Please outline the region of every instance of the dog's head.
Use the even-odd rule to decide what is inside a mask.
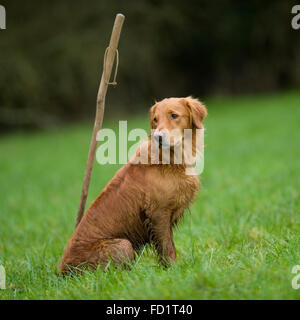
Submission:
[[[167,98],[155,104],[150,110],[150,115],[151,129],[153,130],[154,140],[161,146],[174,146],[182,141],[185,129],[202,129],[202,122],[207,114],[206,107],[197,99],[190,97],[184,98]]]

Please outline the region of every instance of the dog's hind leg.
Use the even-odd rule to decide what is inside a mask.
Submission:
[[[106,239],[100,240],[97,244],[95,248],[91,253],[88,258],[88,264],[94,268],[96,268],[98,264],[103,268],[104,268],[108,265],[110,261],[117,265],[120,265],[126,268],[134,258],[134,250],[130,241],[123,239],[116,238],[114,239]]]
[[[125,239],[115,238],[110,239],[106,238],[107,239],[101,239],[93,243],[85,244],[87,243],[82,243],[71,246],[66,251],[64,256],[61,261],[60,265],[58,267],[58,273],[65,274],[69,273],[71,270],[76,273],[80,273],[82,268],[89,267],[96,269],[99,264],[103,269],[111,262],[115,264],[120,265],[124,267],[128,267],[130,263],[134,258],[134,250],[132,246],[131,242]]]

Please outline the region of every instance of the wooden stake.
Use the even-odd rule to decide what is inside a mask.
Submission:
[[[76,227],[80,222],[84,213],[86,201],[88,194],[89,187],[93,165],[94,162],[97,145],[96,137],[98,132],[102,126],[105,104],[105,99],[108,86],[110,84],[116,85],[115,79],[118,66],[118,53],[117,49],[121,31],[125,16],[121,14],[117,14],[115,20],[111,36],[109,45],[105,52],[104,58],[103,71],[99,88],[97,97],[95,121],[90,146],[86,167],[82,190],[78,212],[77,216]],[[110,79],[116,53],[117,53],[117,61],[116,70],[114,78],[114,82],[110,83]]]

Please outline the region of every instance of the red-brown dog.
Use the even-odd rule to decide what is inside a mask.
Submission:
[[[170,164],[162,164],[161,160],[156,164],[151,164],[151,158],[148,164],[134,163],[130,161],[120,169],[90,206],[80,222],[68,243],[59,267],[63,274],[71,268],[86,265],[96,268],[98,264],[105,268],[110,259],[115,263],[123,264],[134,259],[134,251],[138,251],[141,247],[148,243],[153,243],[159,255],[161,263],[167,264],[175,260],[176,252],[173,239],[172,228],[183,215],[184,211],[193,200],[200,185],[197,175],[186,175],[186,163],[174,164],[173,147],[183,135],[183,129],[201,129],[203,120],[207,113],[206,108],[196,99],[188,98],[173,98],[165,99],[155,104],[151,109],[151,126],[154,131],[154,137],[160,148],[168,141],[171,152]],[[151,138],[145,145],[150,151],[151,145]],[[140,155],[142,146],[138,150],[133,160]],[[173,129],[177,129],[176,136],[170,133]]]

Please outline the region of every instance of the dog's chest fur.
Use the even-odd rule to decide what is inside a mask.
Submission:
[[[173,211],[187,208],[194,199],[197,191],[200,188],[200,184],[197,176],[187,175],[185,173],[185,169],[179,170],[178,167],[175,168],[171,165],[162,168],[154,167],[150,172],[147,184],[152,186],[148,189],[149,191],[149,200],[154,207],[156,203],[163,208],[168,208]]]

